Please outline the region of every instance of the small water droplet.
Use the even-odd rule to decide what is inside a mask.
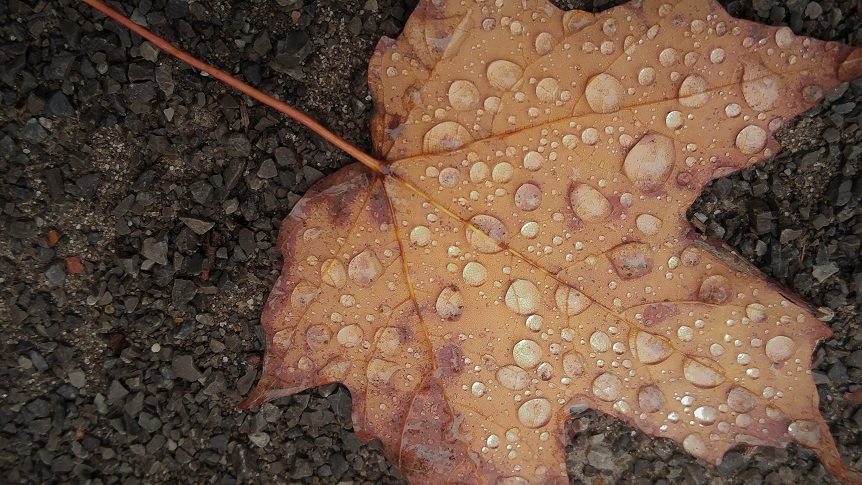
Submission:
[[[514,86],[520,79],[523,74],[523,69],[513,62],[506,60],[497,60],[490,63],[487,69],[486,74],[489,83],[496,88],[502,90],[508,90]]]
[[[342,328],[337,334],[336,338],[339,344],[347,348],[352,348],[360,342],[363,336],[363,329],[358,325],[353,324]]]
[[[675,162],[675,152],[674,143],[671,138],[655,133],[648,133],[629,151],[623,163],[623,172],[633,183],[645,191],[652,191],[664,183],[670,174]]]
[[[721,48],[714,48],[710,53],[710,61],[714,64],[720,64],[725,60],[726,56],[725,50]]]
[[[663,67],[670,67],[678,63],[680,59],[679,52],[675,49],[670,47],[664,49],[659,55],[659,61]]]
[[[461,177],[460,172],[458,169],[451,167],[447,167],[440,171],[438,178],[438,180],[441,186],[449,188],[453,187],[459,182]]]
[[[822,445],[822,439],[821,426],[816,421],[808,420],[798,420],[791,423],[788,427],[788,434],[798,443],[809,448],[816,449]]]
[[[647,332],[639,332],[636,338],[636,352],[638,360],[645,364],[655,364],[665,361],[673,352],[673,348],[663,339]]]
[[[527,401],[518,408],[518,418],[521,423],[527,427],[533,429],[542,427],[550,421],[552,414],[552,408],[551,404],[547,399],[541,398],[536,398]]]
[[[483,285],[487,280],[488,272],[484,265],[480,263],[471,261],[466,264],[462,272],[462,276],[466,284],[476,287]]]
[[[677,335],[680,340],[684,342],[691,342],[694,338],[694,331],[691,327],[685,326],[681,326],[677,331]]]
[[[536,37],[534,44],[537,53],[541,56],[547,55],[553,49],[554,43],[554,39],[552,35],[547,32],[540,32]]]
[[[470,224],[482,232],[478,232],[469,226],[466,230],[466,238],[468,242],[478,253],[490,254],[502,251],[500,244],[508,238],[508,232],[504,224],[498,219],[492,216],[481,214],[470,219]]]
[[[300,308],[304,307],[310,303],[314,297],[316,297],[320,292],[319,288],[306,282],[301,282],[296,285],[291,293],[290,299],[292,307]]]
[[[455,150],[472,141],[472,137],[467,129],[458,123],[453,121],[445,121],[431,128],[425,135],[423,139],[423,152],[429,154],[438,153]]]
[[[331,337],[331,333],[329,329],[322,325],[312,325],[306,332],[306,341],[309,346],[310,347],[315,350],[322,348],[329,343]]]
[[[756,125],[748,125],[740,131],[736,138],[735,145],[743,154],[750,155],[757,154],[763,150],[767,141],[767,134],[765,130]]]
[[[778,29],[775,34],[775,39],[776,43],[780,48],[784,49],[790,46],[795,39],[795,35],[792,30],[788,27],[785,26]]]
[[[570,189],[569,196],[569,200],[576,216],[581,220],[589,223],[601,221],[607,218],[611,214],[612,207],[609,201],[598,190],[587,184],[583,183],[573,183]]]
[[[410,232],[410,242],[420,247],[425,247],[431,242],[431,238],[432,234],[429,228],[425,226],[417,226]]]
[[[723,346],[722,345],[717,343],[713,343],[710,347],[710,352],[714,357],[718,357],[724,354],[725,350]]]
[[[530,151],[524,156],[523,163],[524,168],[531,171],[535,171],[539,170],[542,166],[545,160],[544,156],[539,153],[534,151]]]
[[[757,323],[761,322],[765,320],[767,316],[766,312],[766,308],[761,304],[757,303],[753,303],[746,306],[746,314],[751,321]]]
[[[783,335],[779,335],[771,338],[766,344],[765,349],[766,354],[770,361],[774,363],[780,363],[785,361],[792,356],[796,348],[795,342],[789,337]]]
[[[546,381],[550,380],[553,375],[553,367],[548,362],[543,362],[537,367],[536,371],[537,375],[541,380]]]
[[[682,126],[684,122],[683,115],[680,111],[675,110],[668,113],[666,117],[666,124],[669,129],[674,130],[678,129]]]
[[[605,114],[619,111],[623,105],[623,99],[625,95],[625,89],[618,79],[606,73],[602,73],[593,77],[589,80],[585,89],[585,96],[588,104],[594,112]]]
[[[533,282],[523,279],[516,279],[510,285],[505,296],[505,301],[508,308],[517,314],[522,315],[528,315],[536,312],[539,308],[541,301],[541,293]]]
[[[543,79],[537,83],[535,90],[537,98],[542,102],[551,103],[557,99],[560,87],[558,79],[548,77]]]
[[[590,335],[590,344],[592,348],[598,352],[604,352],[608,351],[611,347],[611,341],[609,336],[605,332],[597,331]]]
[[[481,397],[485,394],[486,388],[486,387],[483,383],[479,382],[474,382],[471,387],[471,392],[474,397]]]
[[[500,162],[494,166],[492,173],[492,178],[494,182],[501,183],[505,183],[511,180],[514,174],[514,169],[510,163],[506,162]]]
[[[731,293],[731,289],[729,281],[724,276],[718,275],[714,275],[705,279],[701,285],[698,294],[699,301],[710,304],[722,304],[727,300]]]
[[[347,274],[343,264],[338,259],[328,259],[321,264],[320,273],[321,271],[321,278],[324,283],[335,288],[341,288],[346,284]]]
[[[636,225],[639,231],[648,236],[652,236],[658,233],[662,226],[663,222],[661,219],[650,214],[640,214],[636,219]]]
[[[524,369],[514,365],[507,365],[498,369],[496,373],[496,378],[500,384],[500,385],[509,390],[518,391],[525,389],[528,385],[530,381],[530,376]]]
[[[703,440],[700,435],[694,434],[690,434],[683,439],[683,448],[690,454],[696,457],[703,458],[710,454],[710,448]]]
[[[475,162],[471,167],[470,172],[470,178],[472,182],[478,184],[483,182],[489,178],[490,174],[490,170],[488,166],[485,162]]]
[[[440,293],[436,302],[435,307],[438,314],[444,321],[453,321],[458,319],[462,315],[465,304],[464,299],[459,289],[454,286],[447,286]]]
[[[768,111],[778,107],[781,97],[785,95],[785,86],[783,81],[780,76],[772,72],[768,69],[758,64],[746,64],[744,68],[742,83],[742,89],[744,98],[749,106],[757,111],[762,112]]]
[[[515,205],[520,209],[524,211],[532,211],[537,209],[541,205],[542,197],[542,192],[539,187],[531,183],[525,183],[519,187],[515,194]]]
[[[717,420],[718,416],[718,411],[714,407],[708,406],[702,406],[695,409],[694,414],[695,418],[700,424],[705,425],[711,425]]]
[[[656,72],[654,68],[650,67],[645,67],[639,71],[638,77],[638,81],[640,85],[645,86],[649,86],[655,83],[656,77]]]
[[[449,101],[452,107],[457,110],[462,111],[473,109],[478,105],[480,94],[479,90],[472,82],[465,80],[456,80],[449,86],[448,95]]]
[[[540,228],[538,223],[533,221],[525,223],[522,227],[520,231],[523,236],[532,239],[537,237]]]
[[[592,391],[595,396],[600,399],[608,402],[612,402],[618,399],[623,389],[623,382],[617,375],[605,372],[594,379],[592,387]]]
[[[542,330],[544,320],[542,316],[537,314],[533,314],[528,316],[526,320],[526,324],[527,328],[534,332],[538,332]]]

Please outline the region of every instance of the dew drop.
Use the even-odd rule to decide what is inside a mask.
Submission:
[[[590,337],[590,344],[592,348],[598,352],[604,352],[608,351],[611,347],[611,341],[609,336],[605,333],[600,331],[595,331]]]
[[[645,67],[639,71],[638,77],[638,81],[640,85],[644,86],[648,86],[654,84],[656,77],[656,72],[654,68],[650,67]]]
[[[490,170],[488,166],[485,162],[475,162],[471,167],[470,172],[470,178],[472,182],[477,184],[483,182],[489,178],[490,174]]]
[[[710,53],[710,61],[714,64],[720,64],[725,60],[726,56],[725,50],[721,48],[714,48]]]
[[[583,358],[578,352],[569,352],[563,358],[563,369],[566,375],[572,378],[577,378],[583,375],[585,370],[584,369]]]
[[[679,54],[677,50],[673,48],[665,48],[659,55],[659,61],[663,67],[670,67],[678,63],[680,59]]]
[[[623,384],[621,379],[613,373],[604,373],[595,378],[592,387],[592,391],[595,396],[603,401],[612,402],[618,399],[623,389]]]
[[[694,331],[691,327],[685,326],[681,326],[677,331],[677,335],[680,340],[684,342],[691,342],[694,338]]]
[[[698,294],[698,300],[704,303],[713,304],[722,304],[727,300],[731,293],[731,289],[729,281],[724,276],[718,275],[714,275],[705,279],[701,285]]]
[[[527,328],[534,332],[538,332],[542,330],[544,320],[542,316],[537,314],[533,314],[528,316],[526,320],[526,324]]]
[[[694,414],[696,420],[701,424],[706,426],[713,424],[717,420],[718,416],[718,411],[714,408],[710,406],[702,406],[695,409]]]
[[[560,87],[558,79],[548,77],[543,79],[537,83],[535,90],[537,98],[542,102],[551,103],[555,101],[558,95]]]
[[[472,82],[465,80],[457,80],[452,82],[449,88],[448,95],[449,101],[452,107],[457,110],[462,111],[473,109],[478,105],[480,94],[479,90]]]
[[[425,247],[431,242],[431,238],[432,234],[429,228],[425,226],[416,226],[411,232],[409,237],[411,243],[416,245],[420,247]]]
[[[462,315],[465,304],[464,299],[459,289],[454,286],[447,286],[440,293],[436,302],[435,307],[438,314],[444,321],[453,321],[458,319]]]
[[[481,397],[485,394],[486,388],[486,387],[483,383],[479,382],[474,382],[471,387],[471,392],[474,397]]]
[[[588,223],[601,221],[607,218],[611,214],[612,207],[609,201],[598,190],[587,184],[581,183],[574,183],[571,187],[569,194],[570,203],[576,216],[581,220]]]
[[[347,274],[343,264],[338,259],[328,259],[322,263],[320,269],[322,281],[328,285],[337,288],[341,288],[346,284]]]
[[[639,231],[648,236],[652,236],[658,233],[662,226],[663,221],[657,217],[650,214],[641,214],[636,219],[636,225]]]
[[[683,81],[679,89],[678,95],[680,104],[689,108],[698,108],[704,106],[708,102],[710,94],[706,92],[708,87],[705,79],[699,75],[695,74],[689,74]]]
[[[766,144],[767,140],[767,134],[765,130],[756,125],[748,125],[739,132],[735,142],[736,146],[743,154],[750,155],[756,154],[762,151]]]
[[[466,284],[474,287],[478,287],[484,284],[487,280],[488,272],[484,265],[480,263],[471,261],[466,264],[462,272],[462,276]]]
[[[636,339],[636,352],[638,360],[642,363],[647,364],[657,364],[667,359],[673,352],[673,348],[663,339],[647,332],[638,332]]]
[[[552,414],[552,408],[551,404],[547,399],[541,398],[537,398],[527,401],[518,408],[518,419],[523,425],[529,428],[535,429],[543,426],[550,421]]]
[[[736,103],[730,103],[725,108],[725,114],[729,117],[734,118],[740,115],[742,110],[740,105]]]
[[[291,293],[290,299],[292,307],[300,308],[309,304],[320,292],[319,288],[306,282],[299,282],[294,288]]]
[[[785,93],[785,86],[780,76],[772,72],[766,68],[757,64],[747,64],[744,68],[742,83],[742,88],[744,99],[749,106],[757,111],[762,112],[768,111],[777,108],[781,98]]]
[[[792,356],[796,348],[795,342],[789,337],[783,335],[779,335],[771,338],[766,344],[765,349],[766,354],[769,360],[774,363],[780,363],[785,361]]]
[[[798,443],[808,448],[817,449],[822,445],[822,437],[820,424],[811,420],[798,420],[791,423],[788,427],[788,434]]]
[[[498,448],[500,444],[500,440],[499,436],[495,434],[492,434],[487,438],[486,443],[488,447],[494,449]]]
[[[492,173],[492,179],[497,183],[505,183],[511,180],[511,179],[514,174],[514,170],[511,164],[507,162],[500,162],[494,166]]]
[[[591,127],[586,129],[582,133],[581,138],[584,143],[590,146],[596,145],[599,140],[599,133],[597,129]]]
[[[713,343],[710,347],[710,354],[714,356],[714,357],[718,357],[724,354],[725,350],[723,346],[722,345],[717,343]]]
[[[520,79],[523,74],[523,69],[513,62],[506,60],[497,60],[490,63],[486,71],[486,75],[490,84],[496,88],[502,90],[508,90],[514,86]]]
[[[623,172],[633,183],[645,191],[652,191],[664,183],[670,174],[675,162],[675,154],[674,143],[671,138],[655,133],[648,133],[629,151],[623,163]]]
[[[467,129],[458,123],[453,121],[445,121],[431,128],[425,135],[423,139],[423,152],[431,154],[455,150],[472,141],[472,137]]]
[[[641,388],[638,393],[638,403],[640,408],[643,412],[650,413],[658,411],[663,408],[665,402],[664,397],[659,388],[653,385],[648,385]]]
[[[623,98],[625,94],[625,89],[618,79],[606,73],[602,73],[593,77],[589,80],[585,89],[585,96],[588,104],[594,112],[605,114],[619,111],[623,105]]]
[[[703,440],[700,435],[694,434],[690,434],[683,439],[683,448],[690,454],[696,457],[703,458],[710,454],[710,448]]]
[[[609,251],[608,256],[615,271],[622,279],[626,280],[635,279],[646,275],[651,272],[653,265],[650,246],[646,244],[636,243],[628,243],[616,247]]]
[[[778,47],[782,48],[786,48],[790,46],[795,38],[795,35],[792,30],[788,27],[785,26],[778,29],[775,34],[775,40]]]
[[[539,290],[534,283],[524,279],[516,279],[510,285],[505,296],[505,301],[508,308],[517,314],[522,315],[528,315],[536,312],[540,306],[541,300],[541,295]]]
[[[466,232],[466,239],[477,252],[487,254],[497,253],[503,250],[500,244],[508,238],[508,232],[504,224],[498,219],[488,215],[481,214],[475,216],[470,219],[470,223],[473,227],[467,227]],[[479,231],[473,230],[474,226]]]
[[[362,287],[367,287],[372,285],[383,273],[383,266],[375,254],[370,249],[366,249],[355,256],[348,264],[348,275],[353,282]]]
[[[306,341],[310,348],[317,350],[329,343],[331,337],[331,333],[329,329],[322,325],[312,325],[306,332]]]
[[[540,206],[542,199],[542,193],[540,188],[531,183],[525,183],[519,187],[515,194],[515,205],[520,209],[524,211],[532,211],[536,209]]]
[[[746,314],[749,319],[753,322],[757,323],[761,322],[765,320],[767,316],[766,312],[766,308],[761,304],[757,303],[753,303],[746,306]]]
[[[440,171],[438,178],[438,180],[441,186],[449,188],[453,187],[460,181],[461,175],[459,170],[455,168],[451,167],[447,167]]]
[[[353,324],[342,328],[337,334],[336,339],[339,344],[347,348],[352,348],[360,342],[363,336],[363,329],[358,325]]]
[[[687,358],[683,364],[685,378],[690,382],[698,387],[709,388],[715,387],[725,381],[724,377],[712,368],[692,359]],[[716,367],[718,365],[713,363]]]
[[[729,407],[734,411],[738,413],[747,413],[753,409],[758,403],[757,397],[747,390],[738,386],[734,386],[728,394],[727,402]]]
[[[520,231],[523,236],[532,239],[538,236],[539,230],[540,228],[538,223],[533,221],[525,223],[522,227]]]
[[[518,366],[524,369],[530,369],[538,365],[541,360],[543,353],[539,344],[532,340],[524,339],[515,344],[512,351],[515,362]]]
[[[553,49],[554,43],[554,39],[552,35],[547,32],[540,32],[536,37],[534,44],[537,54],[543,56],[549,53]]]
[[[555,293],[555,300],[557,307],[563,314],[571,317],[582,313],[591,303],[590,299],[585,295],[579,291],[566,285],[561,284],[557,289]]]
[[[496,373],[496,378],[500,384],[500,385],[509,390],[518,391],[525,389],[528,385],[530,381],[530,376],[524,369],[514,365],[507,365],[498,369]]]
[[[666,124],[669,129],[674,130],[678,129],[682,126],[684,122],[682,112],[675,110],[668,113],[666,117]]]

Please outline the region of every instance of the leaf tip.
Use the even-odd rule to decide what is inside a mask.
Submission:
[[[862,77],[862,47],[855,47],[850,52],[848,56],[840,65],[838,71],[838,78],[840,82],[847,82]]]

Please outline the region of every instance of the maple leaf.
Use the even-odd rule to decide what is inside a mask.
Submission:
[[[382,39],[370,64],[370,84],[379,113],[372,127],[375,145],[385,163],[360,153],[286,105],[267,100],[361,160],[318,183],[299,201],[281,227],[279,244],[286,261],[261,319],[267,335],[264,374],[243,408],[328,383],[343,382],[353,394],[353,424],[360,439],[380,438],[385,455],[414,483],[565,483],[563,426],[573,405],[582,403],[625,421],[648,434],[677,440],[691,454],[717,464],[727,450],[740,444],[782,446],[795,442],[817,452],[826,468],[842,481],[861,482],[862,477],[844,465],[818,409],[818,396],[810,374],[812,348],[831,333],[803,303],[694,236],[684,213],[706,183],[769,157],[779,148],[771,136],[784,121],[815,104],[836,83],[862,75],[862,49],[795,36],[789,28],[773,28],[732,18],[712,0],[638,1],[597,14],[561,11],[547,2],[421,1],[398,40]],[[155,44],[261,100],[266,96],[148,36]]]

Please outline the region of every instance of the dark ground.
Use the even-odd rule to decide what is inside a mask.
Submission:
[[[234,408],[256,379],[262,350],[261,308],[280,263],[274,246],[280,221],[312,182],[350,162],[348,158],[284,119],[146,45],[88,7],[70,0],[38,1],[0,0],[0,370],[0,481],[8,483],[399,483],[398,475],[372,444],[361,445],[350,430],[350,399],[344,387],[326,386],[243,413]],[[694,221],[814,304],[834,309],[834,337],[817,348],[815,373],[824,413],[847,461],[862,470],[862,410],[846,402],[843,395],[862,386],[862,265],[859,258],[862,229],[862,81],[842,86],[821,105],[789,125],[780,137],[787,148],[773,161],[711,185],[691,212]],[[225,0],[126,0],[125,11],[177,45],[305,111],[365,150],[370,148],[368,124],[372,108],[365,83],[365,65],[379,36],[398,34],[412,7],[411,0],[230,2]],[[832,483],[812,453],[802,449],[740,449],[729,453],[717,469],[689,456],[676,443],[648,438],[606,417],[587,411],[572,418],[569,469],[573,483]],[[792,28],[796,33],[862,45],[862,1],[757,0],[728,2],[733,15]],[[611,6],[598,0],[573,4],[595,10]]]

